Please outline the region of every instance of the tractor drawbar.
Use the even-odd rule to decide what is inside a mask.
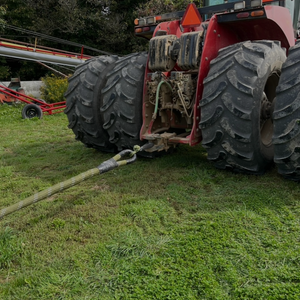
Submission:
[[[89,170],[71,178],[71,179],[66,180],[33,195],[19,202],[8,207],[4,208],[0,211],[0,219],[8,215],[25,207],[35,203],[51,196],[59,192],[67,189],[78,184],[83,181],[98,174],[102,174],[107,172],[115,168],[129,164],[130,164],[136,161],[136,153],[152,147],[154,145],[151,143],[147,143],[141,147],[136,145],[133,150],[127,149],[122,151],[110,159],[102,163],[97,167]],[[130,157],[123,160],[120,160],[126,157]]]

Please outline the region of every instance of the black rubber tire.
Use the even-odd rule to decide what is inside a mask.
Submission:
[[[300,80],[299,76],[300,72],[300,41],[298,41],[295,46],[290,48],[288,57],[282,68],[282,72],[277,91],[276,102],[273,115],[274,123],[274,133],[273,137],[274,149],[274,160],[278,168],[278,172],[286,178],[296,181],[300,181]]]
[[[36,99],[39,100],[40,102],[35,102],[36,105],[41,106],[45,104],[47,104],[46,101],[44,99]],[[41,104],[40,102],[42,102]],[[43,104],[42,104],[43,103]]]
[[[108,134],[103,129],[103,120],[100,112],[100,108],[102,104],[101,89],[106,85],[106,76],[113,68],[118,58],[117,56],[106,56],[100,56],[89,60],[77,67],[73,76],[68,79],[69,83],[68,88],[65,94],[66,102],[66,108],[64,112],[66,113],[69,121],[68,127],[73,130],[76,140],[78,140],[88,147],[94,148],[98,150],[113,152],[115,147],[109,142]]]
[[[219,51],[218,57],[211,62],[209,74],[204,81],[204,87],[203,96],[200,102],[201,112],[201,121],[199,126],[202,131],[203,139],[202,143],[208,153],[208,159],[212,161],[217,168],[226,169],[249,174],[263,174],[266,169],[273,161],[273,155],[274,151],[272,141],[273,125],[271,119],[271,105],[274,99],[282,65],[286,58],[285,52],[280,46],[280,42],[266,41],[251,42],[247,41],[224,48]],[[266,106],[268,110],[261,111]],[[261,102],[265,99],[264,106]]]
[[[107,83],[105,87],[102,91],[103,101],[103,106],[100,108],[104,118],[104,123],[103,127],[109,134],[109,141],[116,146],[118,150],[129,148],[131,148],[135,145],[140,145],[144,143],[140,141],[139,135],[142,124],[142,115],[143,91],[145,68],[147,60],[147,53],[135,53],[122,58],[117,61],[113,70],[107,75]]]
[[[41,109],[38,105],[34,104],[28,104],[24,106],[22,110],[22,118],[25,119],[30,119],[36,117],[38,117],[40,120],[43,116],[43,113]]]

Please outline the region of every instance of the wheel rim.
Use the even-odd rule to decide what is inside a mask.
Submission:
[[[26,115],[28,118],[32,118],[37,116],[37,113],[35,109],[33,108],[32,108],[28,110],[26,114]]]
[[[274,108],[274,100],[276,96],[276,88],[278,84],[279,80],[279,76],[278,72],[273,72],[269,77],[266,83],[262,97],[261,103],[260,122],[260,133],[261,141],[264,146],[269,147],[272,145],[273,127],[272,115]]]

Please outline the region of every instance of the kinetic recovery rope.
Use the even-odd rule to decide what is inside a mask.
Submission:
[[[46,198],[56,193],[67,189],[93,176],[98,174],[102,174],[111,170],[118,167],[132,163],[136,161],[136,153],[152,147],[154,144],[148,143],[141,147],[137,146],[134,147],[134,150],[124,150],[119,153],[110,159],[106,161],[101,164],[96,168],[91,169],[63,182],[57,184],[33,195],[19,202],[8,207],[4,208],[0,211],[0,219],[7,215],[12,213],[23,208]],[[123,160],[119,160],[124,157],[129,155],[129,159]]]

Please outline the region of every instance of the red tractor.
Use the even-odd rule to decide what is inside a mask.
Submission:
[[[176,12],[135,20],[135,35],[149,39],[149,53],[135,53],[124,57],[110,56],[102,56],[91,59],[76,68],[74,75],[69,80],[69,86],[66,93],[67,105],[65,112],[69,120],[69,127],[74,131],[76,138],[87,146],[106,151],[115,151],[147,143],[152,145],[143,153],[150,156],[159,151],[167,151],[179,144],[187,144],[193,146],[201,142],[207,150],[208,158],[218,168],[253,174],[262,174],[274,160],[281,175],[294,180],[300,180],[300,43],[296,43],[299,12],[299,1],[288,0],[282,1],[249,0],[237,1],[206,0],[204,7],[198,8],[193,4],[189,4],[186,11]]]

